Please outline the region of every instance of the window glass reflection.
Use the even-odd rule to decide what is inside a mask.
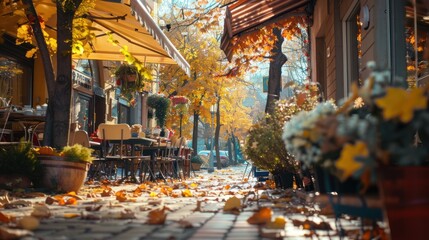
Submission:
[[[408,76],[407,80],[410,87],[414,86],[418,81],[427,81],[429,74],[429,7],[428,9],[429,1],[425,0],[408,0],[406,7],[406,27],[405,31],[406,41],[406,52],[407,70]]]

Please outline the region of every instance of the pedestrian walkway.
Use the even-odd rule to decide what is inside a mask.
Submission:
[[[328,205],[315,204],[310,194],[301,191],[269,189],[268,184],[258,182],[254,179],[243,179],[244,166],[236,166],[214,172],[210,174],[203,170],[197,172],[197,176],[182,182],[166,183],[162,182],[142,184],[101,185],[97,183],[86,184],[76,197],[69,195],[61,195],[63,202],[57,201],[61,197],[34,194],[29,198],[24,194],[10,193],[9,202],[21,201],[21,207],[0,209],[4,215],[12,216],[18,219],[33,214],[38,209],[40,216],[46,215],[35,230],[28,232],[28,236],[21,238],[26,240],[35,239],[74,239],[79,240],[88,239],[118,239],[122,240],[141,239],[155,240],[160,239],[232,239],[236,240],[269,239],[339,239],[334,219]],[[247,220],[261,207],[267,207],[273,210],[273,218],[281,216],[285,218],[287,224],[281,229],[270,229],[260,225],[249,224]],[[360,220],[351,218],[342,220],[342,225],[351,239],[360,233]],[[234,195],[241,200],[242,208],[227,212],[223,211],[226,201]],[[3,224],[2,228],[14,226]],[[12,196],[22,196],[17,198]]]

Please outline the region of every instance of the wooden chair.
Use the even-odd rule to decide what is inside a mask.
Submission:
[[[182,179],[181,175],[185,176],[184,175],[182,171],[181,165],[183,165],[183,162],[186,157],[187,156],[184,156],[183,148],[184,148],[186,142],[186,138],[185,137],[181,137],[174,143],[173,144],[173,149],[171,152],[170,158],[172,162],[173,167],[173,171],[174,177]]]
[[[113,177],[116,181],[117,174],[116,171],[118,168],[122,168],[121,177],[121,181],[129,177],[129,171],[131,171],[131,176],[132,180],[136,181],[135,174],[136,169],[134,165],[139,165],[142,157],[141,155],[133,155],[134,149],[128,145],[123,142],[131,138],[131,127],[127,124],[109,124],[103,123],[99,125],[97,134],[99,138],[103,140],[103,157],[105,161],[109,163],[110,167],[110,174],[114,174]]]
[[[170,179],[174,177],[173,170],[174,170],[173,165],[173,160],[171,157],[173,149],[174,150],[171,142],[167,142],[163,151],[159,150],[157,155],[156,160],[154,172],[158,172],[164,179],[164,181],[166,177],[170,178]]]
[[[90,143],[88,134],[86,131],[82,130],[78,130],[71,133],[70,132],[71,137],[70,135],[69,145],[79,144],[85,147],[90,147]]]

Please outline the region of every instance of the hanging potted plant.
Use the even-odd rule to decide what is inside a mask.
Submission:
[[[69,192],[71,191],[78,192],[82,186],[86,178],[89,167],[93,159],[92,155],[93,149],[85,147],[79,144],[76,144],[72,146],[66,146],[59,152],[51,147],[43,146],[45,147],[35,148],[37,154],[37,158],[39,159],[43,169],[43,173],[41,181],[41,187],[52,190],[62,192]]]
[[[131,105],[131,106],[135,106],[136,102],[136,93],[144,90],[145,85],[145,81],[151,80],[151,75],[149,69],[143,67],[139,65],[132,65],[123,63],[116,69],[114,75],[116,78],[116,84],[119,88],[121,92],[121,96],[127,100]]]
[[[147,101],[147,105],[151,108],[155,110],[155,117],[157,121],[158,126],[161,128],[161,136],[163,136],[164,127],[166,122],[167,115],[170,104],[170,99],[165,97],[165,96],[158,94],[153,94],[148,97]]]

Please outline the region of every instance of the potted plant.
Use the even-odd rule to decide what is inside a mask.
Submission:
[[[0,187],[8,189],[25,188],[31,187],[33,184],[37,186],[37,182],[41,175],[41,167],[40,163],[31,147],[31,143],[23,141],[22,140],[19,144],[10,146],[3,146],[0,150]]]
[[[132,65],[123,63],[115,70],[114,75],[116,78],[116,85],[120,88],[122,97],[128,100],[131,105],[135,107],[136,101],[136,92],[143,92],[145,85],[145,81],[149,81],[151,79],[151,75],[149,69],[139,66]]]
[[[89,167],[93,159],[92,155],[93,149],[85,147],[79,144],[76,144],[72,146],[66,146],[59,152],[50,147],[44,147],[36,148],[37,156],[40,161],[43,168],[43,174],[41,186],[54,191],[67,192],[73,191],[78,192],[82,186],[86,178]]]
[[[295,94],[292,98],[284,100],[278,101],[273,115],[268,115],[257,123],[252,126],[249,132],[245,147],[245,153],[252,162],[253,165],[259,169],[268,171],[272,174],[277,187],[282,188],[293,188],[294,179],[298,186],[302,185],[299,175],[299,165],[295,158],[287,149],[282,139],[282,132],[283,122],[289,119],[300,111],[312,109],[318,103],[317,94],[317,88],[313,89],[316,85],[312,83],[308,83],[300,86],[290,86]],[[258,174],[265,178],[268,174],[261,171],[255,171],[255,175]]]
[[[201,157],[202,156],[196,155],[192,157],[190,161],[191,161],[192,169],[198,171],[201,169],[201,165],[205,162],[204,161]]]
[[[170,104],[170,99],[160,94],[153,94],[148,97],[147,101],[147,105],[151,108],[155,110],[155,117],[157,121],[158,126],[160,126],[161,130],[161,136],[163,136],[164,127],[166,122],[168,111]]]

